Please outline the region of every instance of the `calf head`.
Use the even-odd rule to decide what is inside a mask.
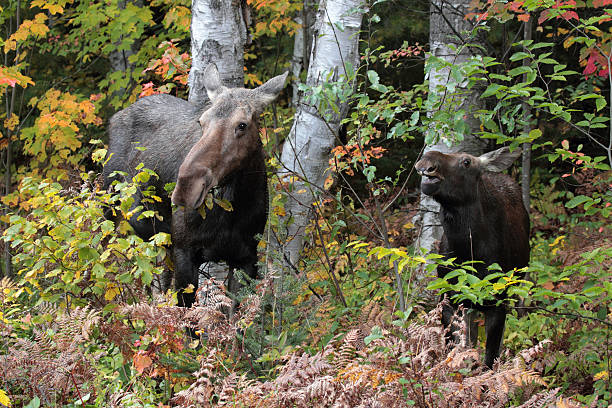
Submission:
[[[204,73],[204,84],[211,103],[210,107],[204,111],[199,119],[202,133],[201,137],[188,153],[179,169],[177,182],[172,197],[172,203],[194,209],[200,207],[208,192],[228,175],[238,169],[244,161],[262,146],[259,138],[258,117],[265,107],[275,99],[283,88],[288,73],[274,77],[256,89],[228,88],[222,85],[218,71],[214,64],[209,64]]]
[[[512,153],[507,146],[477,157],[464,153],[451,153],[447,154],[436,151],[430,151],[424,154],[421,159],[415,165],[417,172],[422,176],[421,187],[423,193],[432,197],[440,202],[447,203],[470,202],[474,199],[477,184],[483,172],[500,172],[508,168],[520,154],[519,148]]]

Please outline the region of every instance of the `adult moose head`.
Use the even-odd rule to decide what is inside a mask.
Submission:
[[[521,153],[517,150],[512,152],[504,147],[477,157],[464,153],[447,154],[435,151],[426,152],[414,167],[422,177],[421,188],[423,193],[430,196],[441,205],[440,218],[444,232],[440,245],[440,253],[448,258],[457,258],[455,262],[481,261],[474,265],[479,278],[484,278],[489,272],[486,267],[496,262],[505,271],[526,267],[529,261],[529,217],[522,201],[519,185],[510,177],[500,172],[508,168]],[[493,304],[477,305],[464,301],[467,307],[483,311],[485,315],[486,338],[485,364],[491,367],[499,354],[503,337],[506,313],[506,306]],[[448,327],[457,304],[443,308],[443,323]],[[468,337],[475,344],[477,333],[470,321],[467,327],[472,329]],[[438,267],[438,276],[443,277],[450,271],[446,268]]]
[[[264,151],[259,137],[258,118],[264,108],[276,98],[283,88],[288,73],[274,77],[256,89],[228,88],[222,85],[216,65],[210,64],[204,72],[203,77],[210,104],[202,108],[179,98],[163,94],[146,97],[112,116],[109,127],[109,153],[103,173],[105,188],[110,188],[113,181],[125,177],[130,180],[138,173],[141,164],[157,173],[158,178],[152,178],[133,195],[132,211],[142,206],[129,220],[136,233],[146,240],[159,231],[171,233],[175,288],[180,290],[179,305],[188,306],[194,302],[194,294],[181,291],[191,284],[197,288],[200,264],[210,261],[214,262],[225,261],[231,269],[242,268],[251,278],[257,275],[257,243],[254,236],[262,233],[267,219],[268,194]],[[215,204],[212,209],[204,208],[205,218],[197,211],[213,188],[215,198],[230,201],[233,211],[228,211]],[[162,202],[145,200],[141,192],[151,185]],[[155,210],[162,218],[144,218],[140,216],[144,210]],[[171,199],[163,188],[169,183],[176,183]],[[238,285],[230,272],[228,287],[232,290]],[[179,207],[172,212],[171,201]]]
[[[229,174],[233,173],[254,151],[260,148],[258,118],[263,108],[273,101],[284,86],[287,73],[270,80],[257,89],[251,90],[240,88],[227,88],[222,85],[216,66],[211,63],[204,72],[204,84],[212,105],[201,114],[198,121],[201,127],[201,138],[191,149],[180,165],[176,187],[172,195],[172,203],[194,209],[201,206],[208,192]]]

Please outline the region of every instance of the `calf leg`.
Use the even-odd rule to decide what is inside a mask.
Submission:
[[[466,340],[467,344],[463,345],[466,347],[470,347],[475,348],[477,344],[478,334],[478,324],[476,320],[477,314],[478,316],[478,311],[474,309],[466,309],[464,313],[464,319],[467,331]]]
[[[505,329],[506,310],[504,306],[493,307],[485,311],[486,346],[485,355],[485,364],[491,369],[495,360],[499,355],[503,339],[504,327]]]
[[[458,329],[456,326],[452,325],[453,317],[456,311],[456,306],[451,303],[444,303],[442,310],[442,324],[447,330],[446,336],[447,342],[451,342],[458,343],[459,339],[456,333]]]

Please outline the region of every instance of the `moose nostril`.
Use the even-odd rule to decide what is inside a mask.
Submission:
[[[433,165],[432,165],[427,168],[427,172],[429,173],[433,172],[437,170],[437,167]]]

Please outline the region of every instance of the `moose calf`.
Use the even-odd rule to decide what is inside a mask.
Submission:
[[[440,253],[448,258],[456,258],[456,262],[481,261],[474,265],[478,277],[482,279],[489,273],[486,266],[496,263],[505,271],[526,267],[530,258],[529,237],[529,217],[522,201],[519,185],[510,177],[500,172],[508,168],[520,154],[519,149],[511,153],[507,146],[477,157],[464,153],[445,154],[437,151],[428,151],[414,167],[422,177],[421,188],[423,193],[431,197],[441,205],[440,218],[444,232],[440,245]],[[485,315],[486,342],[485,363],[490,368],[499,355],[505,325],[506,309],[504,305],[486,304],[482,306],[464,302],[464,306],[483,311]],[[456,304],[444,308],[442,320],[445,326],[449,327]],[[438,277],[444,277],[448,270],[439,266]],[[470,335],[471,341],[476,338]]]
[[[211,104],[202,108],[176,97],[162,94],[145,97],[113,116],[110,121],[108,159],[103,171],[105,188],[109,188],[113,181],[122,177],[117,171],[125,172],[130,180],[138,173],[137,166],[142,163],[160,177],[149,181],[163,201],[153,204],[145,203],[140,191],[135,194],[132,209],[140,205],[152,207],[164,218],[160,221],[154,218],[137,219],[140,213],[133,215],[129,221],[139,236],[146,240],[158,232],[171,233],[176,289],[183,289],[192,283],[197,289],[199,267],[202,263],[224,261],[233,269],[242,268],[251,277],[256,277],[257,247],[255,236],[263,232],[267,218],[268,196],[264,151],[259,136],[258,118],[263,109],[276,98],[284,86],[287,73],[274,77],[256,89],[228,88],[222,85],[216,65],[210,64],[202,76]],[[198,211],[211,189],[216,198],[230,201],[233,211],[228,211],[215,204],[212,209],[204,209],[207,215],[203,218]],[[180,292],[179,306],[191,306],[196,294]],[[164,192],[164,185],[177,182],[171,198]],[[236,282],[230,271],[229,290],[235,290]],[[173,214],[171,201],[179,207]]]

